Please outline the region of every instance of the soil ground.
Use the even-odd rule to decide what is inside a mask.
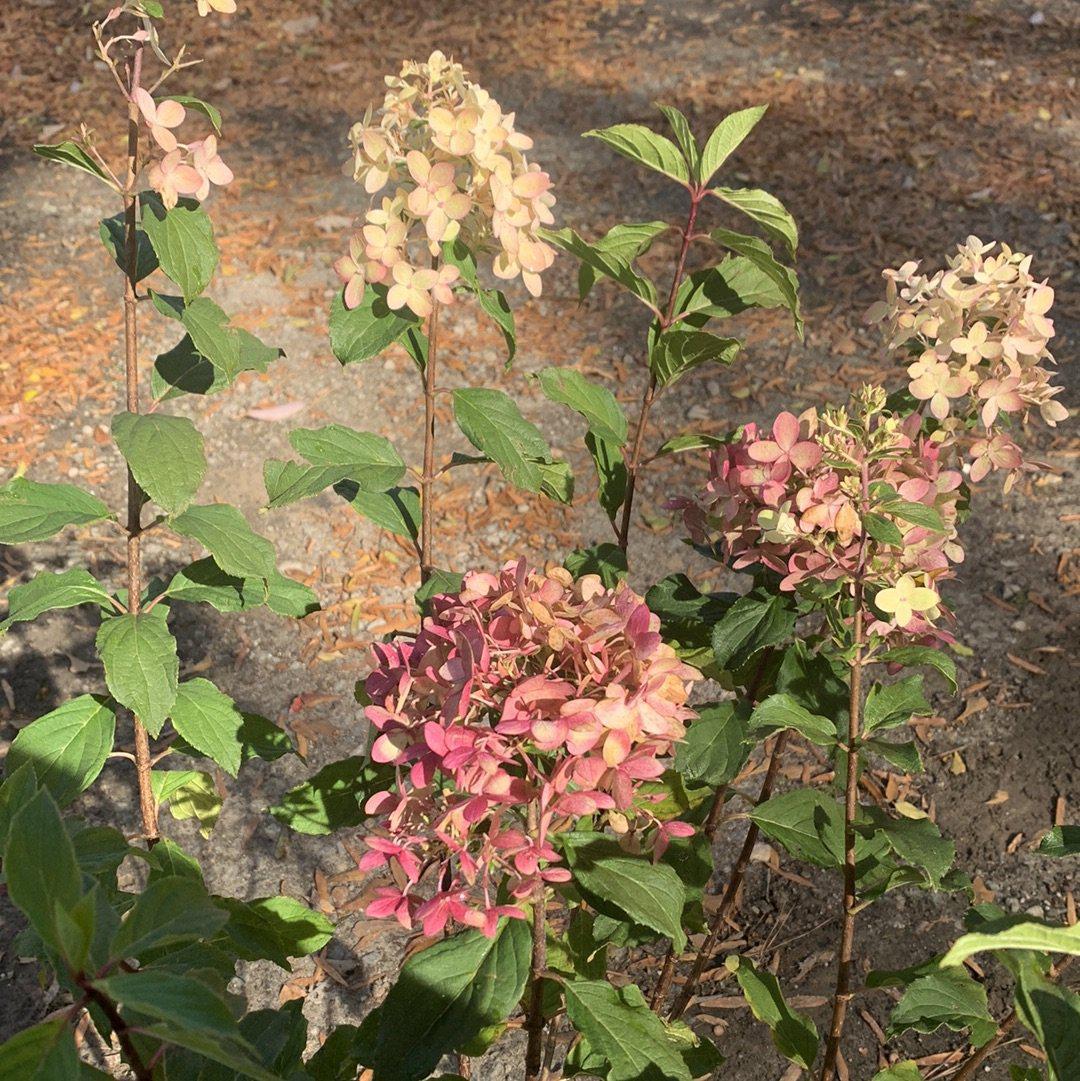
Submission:
[[[747,350],[732,369],[684,378],[655,410],[658,430],[713,429],[838,397],[861,380],[899,381],[860,315],[881,292],[880,269],[914,257],[933,264],[971,233],[1036,253],[1035,271],[1058,288],[1056,355],[1068,360],[1077,336],[1078,4],[1072,0],[879,3],[761,0],[483,0],[405,5],[387,0],[242,3],[235,19],[201,21],[179,10],[169,32],[207,60],[188,81],[227,115],[225,153],[239,179],[213,205],[224,265],[210,293],[241,322],[287,352],[265,377],[245,376],[228,395],[178,404],[206,433],[211,468],[202,497],[232,500],[276,543],[284,569],[314,586],[325,610],[298,625],[262,612],[233,617],[187,611],[178,623],[184,674],[206,673],[242,705],[286,723],[309,757],[251,766],[229,789],[221,822],[210,839],[165,816],[166,830],[199,855],[213,890],[245,897],[282,891],[307,898],[338,917],[338,935],[321,960],[288,973],[251,965],[241,979],[254,1006],[301,994],[315,1029],[362,1017],[392,983],[403,939],[361,917],[351,837],[311,839],[285,833],[260,809],[310,771],[363,745],[364,727],[351,693],[373,637],[407,626],[416,573],[411,554],[329,495],[262,516],[261,461],[289,455],[287,429],[338,422],[391,435],[414,462],[418,451],[418,389],[409,361],[396,350],[360,368],[342,370],[329,352],[325,313],[335,287],[330,267],[359,208],[358,190],[340,172],[347,130],[402,59],[439,47],[461,59],[536,139],[536,156],[556,179],[559,221],[592,236],[616,221],[679,216],[680,196],[579,133],[617,121],[657,122],[655,99],[681,106],[701,132],[731,109],[768,101],[771,111],[733,162],[729,182],[763,185],[782,199],[800,221],[806,343],[770,314],[743,321]],[[984,897],[1060,920],[1069,909],[1070,868],[1031,851],[1044,830],[1080,805],[1080,727],[1077,723],[1077,439],[1068,427],[1033,435],[1053,471],[1004,495],[989,485],[963,535],[970,555],[951,591],[965,644],[960,699],[938,698],[943,725],[925,730],[926,770],[907,797],[934,813]],[[82,119],[106,138],[117,133],[105,75],[87,65],[87,4],[32,0],[0,11],[0,319],[0,466],[45,480],[76,479],[120,506],[120,463],[106,432],[120,401],[118,285],[96,239],[96,222],[116,209],[88,177],[34,160],[27,145],[62,138]],[[606,523],[589,505],[590,471],[575,421],[543,400],[529,374],[549,364],[573,364],[606,381],[631,410],[642,386],[640,313],[602,287],[579,307],[572,260],[560,258],[535,303],[518,294],[519,358],[504,374],[498,333],[462,304],[446,313],[446,381],[504,387],[576,467],[580,496],[570,511],[507,493],[497,475],[456,473],[441,493],[441,564],[491,567],[515,552],[541,561],[605,538]],[[838,884],[785,859],[778,874],[760,851],[727,945],[771,966],[821,1025],[832,980]],[[0,640],[0,754],[22,725],[99,680],[88,615],[60,613]],[[859,921],[864,965],[901,968],[956,936],[963,900],[896,891]],[[632,557],[638,587],[678,569],[719,585],[724,577],[692,555],[659,511],[664,498],[702,483],[703,462],[683,456],[648,474]],[[693,1023],[728,1056],[722,1076],[747,1081],[792,1077],[718,969]],[[12,946],[19,923],[0,897],[0,1038],[46,1014],[55,996]],[[90,558],[99,577],[117,576],[116,550],[106,532],[2,553],[5,586]],[[852,1078],[863,1081],[908,1044],[880,1039],[891,1001],[881,991],[856,1000],[844,1049]],[[121,760],[79,806],[90,818],[133,822],[131,771]],[[512,1039],[474,1068],[479,1081],[521,1076]],[[177,544],[149,541],[149,571],[166,573],[192,555]],[[722,883],[743,836],[734,822],[717,837],[717,883]],[[145,319],[145,356],[172,345],[172,327]],[[251,420],[252,408],[303,402],[289,422]],[[1007,1062],[1032,1062],[1014,1042],[984,1076],[1007,1078]],[[820,772],[811,756],[792,753],[790,777]],[[1063,365],[1068,401],[1075,401],[1075,365]],[[1002,987],[992,978],[992,1006],[1002,1010]],[[922,1053],[950,1046],[933,1036]],[[447,451],[460,440],[443,424]]]

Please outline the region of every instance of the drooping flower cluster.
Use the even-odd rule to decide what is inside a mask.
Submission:
[[[809,410],[800,417],[781,412],[767,433],[748,423],[734,442],[710,455],[710,479],[700,501],[675,501],[696,541],[720,540],[735,569],[760,564],[782,574],[781,588],[789,591],[816,583],[861,578],[874,605],[867,609],[870,629],[886,637],[942,637],[934,622],[943,610],[936,586],[964,556],[955,535],[962,474],[949,466],[955,451],[947,433],[923,434],[921,415],[899,416],[886,409],[884,391],[868,386],[854,396],[849,409]]]
[[[1050,427],[1067,418],[1067,410],[1056,399],[1062,388],[1051,385],[1052,372],[1044,365],[1055,362],[1047,346],[1055,331],[1048,313],[1054,300],[1054,289],[1030,275],[1032,257],[971,236],[947,262],[947,267],[930,276],[919,274],[917,262],[883,272],[887,282],[886,299],[873,305],[867,313],[868,321],[881,324],[888,348],[909,357],[909,391],[924,404],[923,409],[951,430],[981,427],[982,432],[970,447],[972,480],[979,481],[994,469],[1009,469],[1008,488],[1025,465],[1023,453],[1013,438],[1003,430],[1010,419],[1023,420],[1035,409]]]
[[[523,156],[533,141],[514,129],[514,113],[506,114],[488,92],[468,79],[462,67],[435,51],[425,63],[405,62],[398,76],[386,78],[387,92],[377,121],[370,112],[349,132],[353,154],[346,168],[373,198],[390,186],[391,191],[366,211],[362,228],[351,240],[349,253],[334,264],[345,287],[344,302],[349,309],[359,304],[369,282],[388,285],[387,304],[394,309],[407,307],[422,318],[431,312],[432,301],[451,303],[459,269],[437,264],[442,244],[460,237],[472,253],[491,252],[493,274],[506,281],[519,275],[532,296],[541,294],[541,273],[553,263],[554,251],[538,237],[539,227],[553,223],[550,176]],[[415,233],[425,249],[422,260],[414,262],[409,249]]]
[[[559,882],[570,878],[550,838],[583,816],[603,813],[617,833],[648,832],[658,854],[671,838],[693,832],[685,823],[659,821],[640,785],[664,772],[661,760],[684,734],[690,681],[699,677],[659,637],[659,620],[624,582],[612,590],[591,574],[576,581],[562,567],[543,572],[521,562],[506,564],[498,574],[468,573],[459,594],[437,596],[416,640],[374,646],[376,666],[366,681],[367,716],[377,733],[370,753],[374,762],[392,764],[395,783],[369,800],[367,810],[382,817],[367,844],[360,868],[390,867],[396,884],[381,888],[367,911],[371,917],[395,916],[406,928],[420,922],[426,935],[436,934],[451,920],[493,934],[499,917],[525,915],[514,902],[529,895],[538,881]]]

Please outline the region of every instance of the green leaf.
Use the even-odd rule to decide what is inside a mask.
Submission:
[[[544,394],[551,400],[568,406],[583,417],[587,422],[589,431],[599,438],[621,447],[627,440],[627,420],[613,394],[605,387],[590,382],[579,372],[572,368],[549,367],[540,371],[537,376]]]
[[[157,736],[176,699],[179,667],[176,640],[169,631],[166,621],[167,610],[161,606],[148,613],[119,615],[103,620],[96,637],[97,651],[104,665],[106,683],[110,693],[119,703],[132,711],[146,727],[152,736]]]
[[[243,578],[271,579],[275,571],[275,554],[273,546],[266,538],[254,533],[242,513],[234,507],[224,504],[191,506],[170,523],[175,532],[200,542],[221,569],[228,574]]]
[[[516,335],[514,317],[505,295],[500,290],[483,288],[478,278],[475,257],[460,238],[443,245],[443,257],[445,262],[458,268],[462,281],[467,289],[475,295],[482,310],[493,320],[503,333],[507,349],[506,368],[510,367],[516,351]],[[422,372],[426,364],[426,346],[423,351],[423,362],[418,365]]]
[[[910,1029],[926,1034],[934,1032],[943,1025],[955,1031],[961,1031],[970,1028],[973,1043],[978,1047],[996,1033],[997,1025],[989,1015],[985,988],[963,971],[935,973],[921,977],[910,983],[901,999],[892,1012],[888,1032],[889,1036],[898,1035]]]
[[[368,284],[361,302],[355,309],[345,309],[343,296],[340,292],[332,302],[329,320],[331,347],[336,358],[344,365],[364,361],[376,356],[419,321],[408,309],[392,310],[386,303],[386,287]]]
[[[296,899],[285,896],[274,896],[247,901],[219,897],[218,902],[230,913],[223,931],[236,954],[246,961],[269,960],[287,971],[291,968],[290,959],[307,956],[322,949],[333,937],[333,925],[327,918]]]
[[[12,818],[3,860],[8,895],[13,903],[22,911],[42,940],[66,957],[65,940],[59,923],[60,915],[74,909],[82,896],[81,874],[77,865],[73,845],[63,825],[56,803],[46,789],[40,789],[25,802]]]
[[[41,484],[17,475],[0,488],[0,544],[11,545],[47,539],[69,525],[80,526],[112,517],[108,507],[95,497],[71,485],[65,484]]]
[[[59,806],[66,806],[96,779],[113,747],[115,715],[108,700],[102,696],[82,695],[32,722],[18,732],[11,745],[4,763],[5,771],[9,776],[26,763],[32,767],[40,785],[48,789]]]
[[[178,514],[191,503],[201,486],[207,466],[202,435],[189,419],[160,413],[146,414],[121,413],[114,417],[112,423],[113,436],[139,487],[168,514]]]
[[[503,919],[492,939],[472,930],[452,936],[409,958],[380,1010],[372,1064],[377,1081],[418,1081],[429,1076],[444,1054],[470,1041],[483,1029],[506,1020],[517,1006],[527,984],[531,952],[531,933],[525,920]]]
[[[922,1076],[916,1063],[911,1060],[906,1060],[876,1073],[871,1081],[922,1081]]]
[[[782,289],[775,277],[768,274],[751,259],[738,256],[731,256],[721,261],[718,265],[695,272],[683,280],[677,293],[676,312],[685,315],[685,321],[692,326],[701,326],[710,318],[725,319],[753,308],[788,308],[790,291],[786,283]],[[793,273],[789,271],[791,284],[796,280]]]
[[[862,516],[862,523],[870,537],[880,543],[899,547],[903,545],[903,534],[891,520],[876,514],[869,513]]]
[[[107,184],[111,188],[115,188],[114,184],[99,164],[80,146],[71,140],[56,144],[36,144],[32,147],[34,153],[48,160],[76,168],[93,176]]]
[[[0,1077],[8,1081],[73,1081],[90,1076],[106,1076],[95,1071],[83,1071],[76,1048],[73,1028],[63,1015],[17,1033],[0,1047]]]
[[[701,184],[708,184],[709,180],[746,138],[763,116],[769,106],[755,106],[732,113],[722,119],[713,130],[701,151],[701,158],[698,178]]]
[[[397,484],[405,474],[405,464],[391,442],[384,437],[370,433],[357,431],[341,425],[332,424],[320,429],[296,429],[288,435],[292,446],[313,466],[331,468],[346,468],[350,471],[342,479],[350,479],[364,491],[383,492]]]
[[[751,261],[758,270],[770,280],[783,298],[784,305],[792,314],[797,335],[802,338],[803,326],[799,304],[798,279],[793,271],[776,260],[767,244],[760,239],[724,229],[711,230],[710,237],[720,245]]]
[[[585,434],[585,444],[593,459],[598,479],[598,501],[613,523],[624,501],[628,478],[628,472],[622,452],[618,445],[596,438],[590,431]]]
[[[985,923],[980,931],[961,936],[943,956],[940,963],[943,969],[959,965],[978,952],[1004,950],[1031,950],[1080,956],[1080,924],[1069,926],[1059,926],[1021,917],[1003,917],[1002,919]]]
[[[540,431],[522,416],[516,404],[502,391],[484,388],[461,388],[453,391],[454,414],[459,427],[471,443],[498,465],[508,481],[515,486],[533,492],[541,490],[541,474],[534,459],[550,461],[550,451]]]
[[[947,529],[939,512],[934,508],[921,503],[902,500],[893,500],[884,505],[884,509],[894,516],[914,525],[928,529],[936,533],[944,533]]]
[[[905,667],[924,666],[931,667],[938,671],[948,682],[954,694],[957,688],[956,666],[950,657],[939,650],[928,647],[914,646],[891,648],[877,658],[883,663],[900,665]]]
[[[221,135],[222,119],[220,111],[214,106],[196,97],[184,94],[168,94],[164,99],[176,101],[187,109],[200,113],[210,121],[217,135]]]
[[[676,745],[675,768],[687,781],[716,788],[728,783],[736,776],[747,760],[752,744],[749,739],[748,716],[749,710],[745,702],[726,701],[699,707],[697,718],[690,723],[684,741]]]
[[[922,773],[924,768],[919,750],[913,741],[894,743],[881,739],[867,739],[865,743],[865,747],[906,773]]]
[[[837,732],[835,723],[827,717],[815,714],[806,709],[789,693],[777,693],[766,698],[754,709],[749,721],[750,731],[769,733],[792,728],[809,741],[820,746],[832,746],[836,742]]]
[[[1080,826],[1072,825],[1055,826],[1048,831],[1041,841],[1037,850],[1040,854],[1056,858],[1080,854]]]
[[[295,618],[302,618],[320,609],[316,593],[308,586],[275,569],[265,584],[266,589],[265,604],[269,609],[279,615]],[[253,590],[257,585],[260,592],[265,588],[262,580],[246,579],[245,590]]]
[[[622,273],[634,273],[631,266],[635,260],[650,249],[656,237],[672,227],[667,223],[660,221],[617,224],[591,246],[597,251],[593,258],[603,259],[612,269],[621,268]],[[596,281],[596,269],[587,261],[580,261],[578,277],[579,298],[582,302],[588,295]],[[609,277],[614,276],[602,270]],[[614,280],[621,280],[616,276]]]
[[[425,609],[428,601],[434,596],[445,593],[454,594],[459,594],[464,577],[462,573],[434,568],[429,573],[428,580],[417,589],[414,594],[414,601],[417,607],[422,613]]]
[[[772,1032],[773,1042],[780,1053],[809,1072],[817,1055],[819,1038],[816,1027],[811,1019],[791,1009],[786,1002],[776,977],[767,971],[760,970],[745,958],[733,956],[726,959],[725,966],[734,973],[755,1018],[768,1026]]]
[[[868,694],[864,709],[864,734],[906,725],[913,716],[930,716],[932,711],[923,694],[923,681],[921,675],[912,675],[887,685],[875,684]]]
[[[839,868],[843,861],[843,811],[834,799],[815,789],[797,789],[772,798],[756,807],[749,815],[766,835],[782,844],[795,858],[826,868]]]
[[[643,925],[672,940],[676,950],[681,951],[685,946],[686,939],[681,923],[685,889],[672,867],[653,863],[648,858],[629,855],[611,838],[599,838],[594,834],[564,834],[564,844],[568,864],[576,884],[597,911]]]
[[[596,137],[619,153],[685,185],[690,183],[690,171],[686,160],[678,148],[667,138],[642,125],[623,123],[606,128],[586,131],[583,137]]]
[[[307,780],[286,792],[279,803],[268,808],[269,813],[278,821],[299,833],[310,835],[327,835],[339,829],[359,825],[366,817],[363,807],[369,796],[388,784],[393,772],[386,767],[368,762],[363,756],[353,756],[327,765]]]
[[[687,329],[676,325],[663,333],[658,339],[650,352],[649,365],[660,386],[671,385],[687,372],[703,364],[709,363],[732,364],[741,346],[741,342],[737,339],[718,336],[706,331]]]
[[[591,1051],[608,1063],[607,1081],[691,1081],[692,1075],[660,1018],[650,1010],[637,986],[632,984],[617,989],[605,980],[569,980],[564,986],[567,1013],[575,1029],[583,1035]]]
[[[139,894],[113,939],[109,955],[115,959],[138,958],[146,951],[209,938],[228,920],[228,914],[214,904],[201,881],[186,874],[156,878]]]
[[[722,448],[728,444],[729,440],[724,438],[702,433],[684,433],[671,438],[663,443],[655,453],[654,457],[657,458],[668,455],[704,449],[710,450]]]
[[[259,1064],[257,1052],[244,1039],[225,1002],[204,983],[193,977],[159,970],[148,969],[136,973],[115,975],[94,981],[95,988],[120,1004],[122,1011],[133,1011],[143,1018],[152,1018],[157,1024],[139,1026],[146,1034],[188,1049],[236,1070],[243,1076],[260,1081],[282,1081]]]
[[[589,548],[576,550],[568,554],[564,560],[564,566],[576,579],[589,574],[598,575],[607,588],[612,588],[628,574],[628,567],[626,553],[613,543],[601,543]]]
[[[1050,1081],[1070,1081],[1080,1075],[1080,996],[1067,987],[1052,983],[1030,967],[1024,967],[1018,977],[1015,999],[1017,1013],[1025,1026],[1033,1032],[1047,1056]]]
[[[691,178],[696,180],[698,176],[700,157],[700,153],[688,120],[684,114],[677,108],[658,103],[657,106],[664,116],[676,137],[676,141],[685,159],[689,166]]]
[[[773,243],[784,245],[793,257],[796,253],[798,242],[798,227],[793,217],[776,197],[761,189],[749,188],[734,189],[720,187],[710,189],[710,193],[722,201],[736,208],[759,224]]]
[[[767,590],[757,588],[733,602],[713,629],[712,642],[715,662],[723,668],[737,669],[766,648],[777,646],[790,636],[794,629],[796,617],[787,598],[770,594]]]
[[[572,506],[575,486],[575,478],[568,462],[558,460],[548,461],[534,460],[540,472],[541,482],[541,493],[549,498],[566,506]]]
[[[196,678],[180,684],[170,715],[174,728],[195,749],[213,760],[232,776],[236,776],[241,763],[243,716],[232,700],[206,679]]]
[[[51,610],[66,609],[93,602],[106,609],[111,609],[110,594],[86,569],[74,568],[63,572],[55,573],[43,571],[27,583],[14,587],[8,595],[8,615],[0,624],[0,633],[6,632],[14,623],[34,620],[40,615]]]
[[[631,268],[633,256],[627,257],[627,248],[621,244],[607,246],[603,240],[595,244],[589,244],[572,229],[566,228],[559,230],[544,230],[541,236],[560,250],[574,256],[582,263],[583,271],[579,276],[579,289],[584,299],[598,273],[618,283],[653,310],[657,310],[658,298],[654,284]],[[584,274],[584,268],[588,268],[588,273]]]
[[[661,619],[661,633],[665,641],[673,646],[682,658],[699,667],[712,660],[712,626],[721,620],[738,596],[734,594],[702,594],[684,574],[674,574],[663,579],[646,592],[646,605]]]
[[[6,774],[0,785],[0,860],[8,839],[12,819],[21,808],[38,790],[36,775],[31,765],[25,764],[17,769],[5,762]]]
[[[214,393],[231,384],[242,371],[265,371],[271,362],[283,355],[281,351],[267,346],[248,331],[229,326],[229,317],[217,304],[205,297],[196,297],[188,302],[152,292],[153,304],[161,313],[182,323],[197,354],[211,366],[211,371],[194,356],[183,340],[170,353],[159,356],[155,371],[154,393],[160,396],[173,396],[169,389],[190,393]]]
[[[191,300],[203,292],[213,276],[220,258],[210,217],[199,206],[181,204],[167,210],[158,197],[144,192],[140,197],[142,208],[141,221],[163,271],[181,290],[185,300]]]
[[[156,803],[167,806],[175,820],[197,819],[202,836],[209,837],[220,815],[222,800],[210,775],[201,771],[185,770],[181,771],[155,770],[151,772],[151,784]]]
[[[99,234],[103,244],[112,257],[121,271],[127,274],[126,221],[124,213],[100,220]],[[143,280],[159,267],[157,257],[144,230],[136,228],[137,247],[136,270],[136,283]]]
[[[934,888],[941,888],[943,878],[955,862],[956,848],[954,843],[944,838],[936,825],[928,819],[890,818],[878,808],[872,806],[865,811],[874,832],[884,836],[892,850],[903,860],[926,871]]]

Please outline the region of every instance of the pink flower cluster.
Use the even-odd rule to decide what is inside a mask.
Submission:
[[[868,321],[881,324],[888,348],[911,358],[909,390],[928,413],[951,430],[981,425],[982,433],[970,447],[972,480],[978,482],[994,469],[1009,469],[1008,488],[1025,464],[1020,446],[1001,429],[1011,416],[1023,420],[1035,408],[1050,427],[1067,418],[1068,412],[1056,398],[1062,388],[1051,385],[1052,372],[1043,365],[1055,362],[1047,346],[1055,331],[1049,313],[1055,293],[1045,281],[1039,282],[1030,274],[1031,256],[971,236],[948,261],[946,268],[930,276],[919,274],[916,261],[883,273],[887,281],[886,299],[873,305],[867,313]]]
[[[541,273],[553,263],[554,251],[538,237],[540,227],[552,223],[554,202],[549,175],[523,156],[533,142],[514,128],[514,114],[506,114],[486,90],[468,80],[462,67],[435,51],[425,63],[406,62],[397,77],[388,77],[384,103],[377,123],[370,113],[350,131],[353,155],[346,167],[371,197],[393,184],[393,192],[367,210],[361,230],[351,240],[349,254],[336,261],[334,268],[345,285],[344,303],[351,309],[361,302],[367,282],[388,284],[387,304],[394,309],[407,307],[422,318],[431,312],[432,302],[452,303],[457,267],[418,265],[410,260],[409,245],[415,226],[429,255],[437,263],[442,244],[460,236],[472,253],[493,252],[493,274],[507,280],[520,276],[532,296],[541,294]]]
[[[683,823],[658,820],[640,786],[664,772],[661,760],[684,735],[690,682],[699,676],[660,639],[659,620],[624,582],[610,590],[591,574],[575,581],[566,569],[536,570],[522,561],[506,564],[498,574],[470,572],[459,594],[437,596],[415,640],[374,646],[376,666],[367,679],[367,716],[376,732],[371,759],[394,766],[396,783],[369,799],[366,810],[383,817],[367,840],[361,869],[390,868],[396,884],[381,887],[366,913],[373,917],[395,916],[407,929],[419,921],[426,935],[436,934],[451,920],[493,935],[499,916],[524,917],[516,902],[529,896],[538,882],[561,882],[570,878],[550,838],[582,817],[602,813],[618,833],[649,831],[658,856],[672,836],[688,836],[693,830]]]
[[[950,565],[963,559],[955,529],[963,475],[948,465],[954,449],[948,437],[922,435],[920,414],[899,417],[885,408],[884,391],[868,386],[852,399],[851,408],[778,415],[768,433],[746,424],[736,441],[710,454],[710,479],[700,501],[675,501],[696,541],[720,540],[736,569],[760,564],[782,575],[781,589],[791,591],[809,583],[849,580],[859,573],[883,618],[868,609],[870,628],[881,635],[942,636],[933,624],[942,610],[935,583],[951,574]]]
[[[219,155],[216,136],[211,134],[200,140],[185,144],[179,142],[174,131],[185,122],[187,111],[178,101],[167,98],[157,102],[145,88],[135,90],[135,100],[142,118],[156,146],[163,152],[163,156],[151,165],[148,178],[151,187],[160,195],[165,206],[170,209],[176,206],[180,197],[190,197],[201,201],[209,195],[212,184],[223,186],[232,182],[235,176]]]

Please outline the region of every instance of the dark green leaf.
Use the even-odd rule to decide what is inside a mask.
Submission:
[[[33,148],[34,153],[48,160],[74,167],[95,177],[113,188],[113,182],[98,163],[79,145],[69,140],[58,144],[35,144]]]
[[[891,729],[904,725],[914,716],[929,716],[932,711],[923,694],[922,675],[912,675],[887,685],[875,684],[868,694],[864,709],[864,733],[869,734],[875,731]]]
[[[1045,855],[1057,858],[1080,854],[1080,826],[1072,825],[1055,826],[1048,831],[1041,841],[1038,848],[1039,853]]]
[[[706,331],[689,329],[676,325],[663,333],[652,348],[649,361],[651,372],[655,375],[660,386],[671,385],[687,372],[705,363],[732,364],[741,346],[737,339],[718,336]]]
[[[586,432],[585,443],[594,461],[598,478],[598,501],[613,522],[623,503],[628,479],[627,467],[620,448],[616,445],[597,438],[590,432]]]
[[[839,868],[843,861],[843,813],[838,803],[824,793],[815,789],[797,789],[769,799],[751,812],[751,817],[766,835],[782,844],[795,858],[827,868]]]
[[[115,716],[109,700],[101,696],[83,695],[34,721],[19,731],[12,743],[5,760],[5,772],[10,775],[26,763],[32,767],[40,785],[48,789],[59,806],[66,806],[96,779],[113,747]]]
[[[675,767],[687,781],[716,788],[730,782],[746,762],[752,744],[748,737],[748,708],[744,702],[726,701],[699,707],[698,716],[690,724],[684,741],[676,746]]]
[[[1050,1081],[1070,1081],[1080,1075],[1080,996],[1067,987],[1053,983],[1031,968],[1024,968],[1019,974],[1016,991],[1016,1010],[1024,1025],[1033,1032],[1047,1056]]]
[[[669,575],[650,589],[646,595],[646,605],[661,619],[661,632],[665,641],[674,646],[681,657],[700,667],[712,659],[712,626],[720,620],[738,597],[734,594],[702,594],[684,574]]]
[[[892,1037],[910,1029],[923,1033],[931,1033],[944,1025],[957,1032],[971,1028],[972,1042],[979,1046],[994,1035],[998,1026],[989,1015],[985,989],[964,971],[932,973],[914,980],[907,988],[902,998],[892,1012],[888,1032]]]
[[[367,492],[360,490],[356,484],[345,481],[335,486],[335,491],[347,500],[358,513],[368,518],[378,526],[398,535],[416,541],[419,537],[421,512],[419,493],[415,488],[393,487],[384,492]]]
[[[815,714],[806,709],[791,694],[779,693],[769,696],[756,706],[749,720],[750,731],[769,733],[792,728],[809,741],[821,746],[831,746],[836,742],[837,732],[834,722],[827,717]]]
[[[160,877],[151,882],[137,898],[113,939],[110,954],[114,959],[138,958],[146,951],[211,937],[228,919],[227,913],[214,905],[201,881],[188,875],[176,877]]]
[[[220,258],[210,218],[199,206],[181,204],[167,210],[158,197],[145,192],[140,198],[142,205],[142,225],[157,256],[161,268],[167,276],[179,286],[186,300],[191,300],[203,292],[214,274]]]
[[[944,533],[947,529],[939,512],[933,508],[921,503],[902,500],[893,500],[884,505],[890,514],[914,525],[928,529],[936,533]]]
[[[658,303],[656,289],[653,283],[632,268],[632,257],[628,258],[623,247],[612,248],[604,245],[603,241],[593,245],[581,238],[573,229],[566,228],[559,230],[544,230],[543,237],[561,250],[576,257],[589,271],[589,275],[579,282],[583,296],[589,291],[596,272],[618,283],[655,311]]]
[[[880,543],[899,547],[903,545],[903,534],[891,520],[876,514],[869,513],[862,516],[863,525],[870,537]]]
[[[908,646],[890,649],[879,656],[879,661],[892,665],[900,665],[905,667],[924,666],[933,667],[947,680],[953,692],[957,689],[956,665],[949,656],[939,650],[928,647]]]
[[[434,596],[441,594],[459,594],[464,577],[461,573],[434,568],[430,571],[428,579],[414,592],[414,601],[417,607],[421,612],[425,611],[428,601]]]
[[[576,550],[568,554],[564,560],[564,565],[576,579],[589,574],[598,575],[606,587],[612,588],[628,574],[626,553],[613,543],[602,543],[589,548]]]
[[[811,1070],[818,1051],[818,1034],[812,1019],[793,1010],[787,1005],[778,981],[772,973],[757,968],[746,958],[731,956],[726,962],[726,967],[734,973],[755,1018],[768,1026],[772,1032],[773,1042],[780,1053],[806,1070]]]
[[[918,748],[913,741],[894,743],[881,739],[867,739],[865,743],[866,748],[880,756],[890,763],[906,773],[922,773],[924,768]]]
[[[148,414],[120,413],[112,419],[112,432],[117,445],[141,489],[168,514],[178,514],[190,504],[201,486],[207,466],[202,435],[190,420],[160,413]]]
[[[616,225],[592,245],[597,253],[590,258],[603,260],[613,273],[602,271],[617,281],[619,272],[633,274],[632,265],[637,258],[649,250],[656,237],[672,227],[666,222],[655,221],[640,223],[625,223]],[[580,262],[578,278],[580,300],[584,301],[595,283],[596,271],[590,261],[584,260]]]
[[[96,647],[105,669],[106,684],[113,697],[122,705],[132,710],[153,736],[157,736],[176,699],[179,667],[176,641],[167,627],[165,606],[160,606],[148,613],[119,615],[104,620],[97,633]]]
[[[17,475],[0,488],[0,544],[17,544],[47,539],[66,527],[84,525],[112,517],[108,507],[98,499],[71,485],[65,484],[41,484]]]
[[[386,303],[386,289],[382,286],[368,284],[361,302],[355,309],[345,309],[342,293],[335,296],[331,308],[329,321],[331,346],[335,357],[344,365],[364,361],[376,356],[419,320],[407,309],[393,310]]]
[[[802,338],[803,326],[799,304],[798,279],[793,271],[776,260],[767,244],[760,239],[724,229],[713,229],[710,234],[717,243],[752,262],[756,268],[772,282],[784,300],[784,305],[792,314],[797,334]]]
[[[507,480],[517,487],[533,492],[541,490],[541,475],[534,459],[550,461],[550,451],[540,431],[522,416],[516,404],[502,391],[484,388],[461,388],[453,391],[454,414],[460,428],[470,442],[499,466]]]
[[[276,896],[247,901],[219,898],[218,902],[228,911],[229,917],[223,931],[235,952],[246,961],[269,960],[286,970],[290,969],[289,958],[306,956],[323,948],[333,936],[333,926],[326,917],[292,897]]]
[[[17,1033],[0,1047],[0,1077],[7,1081],[80,1081],[85,1077],[106,1075],[88,1069],[83,1073],[76,1047],[73,1028],[63,1015]]]
[[[211,123],[216,134],[221,135],[222,117],[220,111],[214,106],[196,97],[184,94],[170,94],[165,96],[166,99],[175,101],[182,105],[186,108],[199,113],[206,117]]]
[[[741,667],[764,649],[777,646],[790,636],[794,628],[796,617],[787,598],[770,594],[766,589],[757,589],[733,602],[713,629],[712,642],[716,663],[722,667],[733,670]]]
[[[121,214],[100,221],[99,234],[103,244],[112,256],[120,270],[127,274],[126,227],[125,215]],[[144,230],[137,228],[136,282],[142,281],[159,267],[157,257]]]
[[[373,793],[387,785],[391,772],[385,767],[368,762],[364,757],[354,756],[327,765],[306,781],[288,791],[279,803],[267,809],[273,817],[296,832],[311,835],[327,835],[339,829],[359,825],[366,817],[362,806]]]
[[[241,763],[243,716],[232,700],[206,679],[196,678],[179,685],[170,715],[174,728],[191,746],[214,761],[232,776],[236,776]]]
[[[773,276],[766,273],[751,259],[732,255],[715,266],[690,274],[681,284],[677,294],[676,312],[686,314],[689,325],[700,326],[710,318],[724,319],[752,308],[771,308],[788,307],[789,290],[787,283],[782,289]],[[789,283],[794,284],[795,280],[793,272]]]

